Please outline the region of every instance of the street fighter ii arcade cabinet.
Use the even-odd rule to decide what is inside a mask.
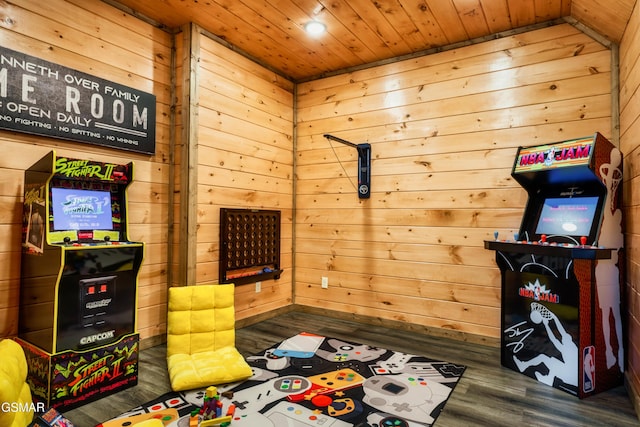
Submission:
[[[501,239],[496,231],[495,241],[485,241],[485,248],[496,251],[496,261],[502,275],[501,340],[501,365],[582,398],[622,384],[624,367],[624,342],[621,310],[624,258],[623,248],[622,187],[622,153],[600,134],[594,136],[539,146],[519,148],[511,175],[529,194],[519,233],[512,239]]]
[[[133,163],[122,165],[56,156],[53,151],[25,171],[21,282],[18,341],[24,347],[29,366],[28,380],[34,397],[52,407],[69,409],[137,384],[139,335],[136,330],[137,280],[143,256],[143,243],[128,241],[126,189],[133,179]]]

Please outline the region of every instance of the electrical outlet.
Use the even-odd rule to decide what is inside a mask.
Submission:
[[[325,289],[327,289],[329,285],[329,278],[325,276],[323,276],[321,280],[321,287]]]
[[[259,281],[258,280],[255,284],[255,292],[257,293],[261,292],[261,282]]]

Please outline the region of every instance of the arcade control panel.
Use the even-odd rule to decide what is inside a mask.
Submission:
[[[65,237],[61,243],[65,246],[92,246],[115,245],[129,245],[134,244],[141,245],[137,242],[123,241],[115,241],[111,240],[107,235],[103,240],[73,240],[69,237]]]
[[[555,256],[568,258],[581,259],[611,259],[612,249],[586,244],[586,237],[581,237],[581,244],[551,242],[547,241],[546,236],[542,235],[540,240],[518,240],[516,235],[513,240],[498,240],[497,234],[495,241],[484,240],[484,249],[515,253],[529,253],[535,255]]]

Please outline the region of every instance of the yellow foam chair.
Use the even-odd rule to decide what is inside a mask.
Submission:
[[[181,391],[234,382],[246,379],[252,375],[252,370],[243,357],[235,347],[235,325],[234,284],[223,284],[221,285],[200,285],[169,288],[167,331],[167,361],[170,381],[173,391]]]
[[[0,412],[0,426],[5,427],[23,427],[27,425],[32,421],[34,414],[31,391],[26,381],[28,370],[26,358],[22,347],[17,343],[10,339],[3,339],[0,343],[0,382],[0,401],[10,405],[5,407]]]

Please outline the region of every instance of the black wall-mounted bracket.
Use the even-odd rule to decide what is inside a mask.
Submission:
[[[371,177],[371,145],[367,143],[356,144],[334,136],[329,134],[324,134],[323,136],[328,139],[356,148],[358,153],[358,194],[359,198],[364,199],[369,198],[371,189],[370,185]]]

